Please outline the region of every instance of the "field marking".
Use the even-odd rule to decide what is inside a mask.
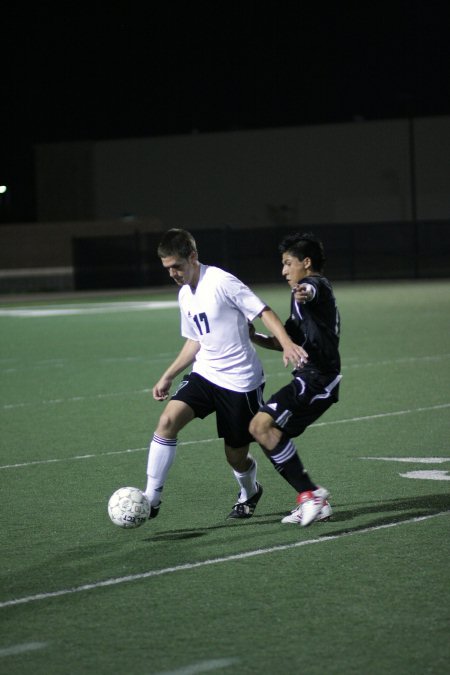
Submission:
[[[137,448],[131,448],[123,450],[109,451],[95,454],[93,453],[80,455],[64,458],[57,458],[38,460],[34,460],[26,462],[4,465],[0,465],[0,470],[22,468],[35,465],[47,464],[88,459],[92,459],[105,456],[132,453],[148,450],[148,446]],[[312,424],[309,428],[317,428],[331,425],[374,420],[394,416],[450,408],[450,403],[432,406],[419,408],[372,415],[352,418],[345,418],[341,420],[334,420],[326,422],[320,422]],[[177,447],[200,444],[218,442],[220,438],[213,438],[191,441],[179,442]],[[373,458],[364,458],[368,460]]]
[[[0,374],[7,375],[19,373],[29,373],[32,371],[45,371],[47,372],[51,369],[78,369],[77,363],[66,358],[59,359],[47,359],[39,360],[30,364],[26,362],[21,362],[17,359],[10,361],[16,365],[9,365],[5,367],[0,366]],[[137,364],[148,365],[165,362],[173,357],[173,353],[159,353],[156,359],[141,355],[135,356],[107,357],[99,357],[84,361],[85,367],[92,368],[94,364],[96,366],[109,366],[116,363]],[[110,395],[118,395],[114,393]]]
[[[427,480],[446,481],[450,481],[450,476],[447,471],[431,470],[426,471],[411,471],[404,473],[400,473],[399,475],[406,478],[413,479]]]
[[[103,394],[98,394],[90,396],[76,396],[68,398],[61,398],[38,401],[39,402],[25,402],[13,404],[4,404],[1,406],[3,410],[7,410],[27,407],[37,405],[51,405],[67,403],[102,399],[109,398],[147,394],[151,393],[153,389],[145,388],[144,389],[127,392],[111,392]]]
[[[0,408],[4,410],[9,410],[39,405],[52,405],[65,403],[104,399],[109,398],[147,394],[151,393],[153,389],[147,388],[125,392],[110,392],[102,394],[97,394],[89,396],[75,396],[67,398],[61,398],[44,400],[35,402],[24,402],[12,404],[2,404]],[[409,409],[401,411],[396,411],[392,413],[380,413],[381,418],[388,415],[398,415],[407,414],[411,412],[418,412],[433,409],[450,407],[449,403],[435,405],[422,408]],[[373,416],[352,418],[355,421],[360,421],[364,419],[371,419],[375,417]],[[347,420],[333,422],[338,423],[349,421]]]
[[[112,451],[108,451],[103,453],[78,455],[67,458],[57,458],[41,460],[35,460],[28,462],[0,466],[0,470],[4,469],[21,468],[33,465],[56,463],[68,461],[91,459],[104,456],[124,454],[139,452],[148,450],[148,446],[131,449]],[[209,443],[222,440],[218,438],[213,438],[211,439],[204,439],[200,440],[179,442],[176,446],[195,445]]]
[[[30,365],[25,364],[15,357],[14,359],[0,359],[0,372],[5,375],[34,370],[43,370],[47,368],[57,368],[61,369],[73,366],[71,360],[66,358],[38,360]],[[348,370],[367,367],[390,366],[396,364],[426,362],[438,362],[450,358],[448,353],[430,356],[405,357],[387,360],[343,365],[342,369],[344,372]],[[111,363],[141,363],[146,364],[159,363],[172,358],[173,353],[159,353],[157,358],[150,358],[146,355],[130,356],[121,356],[105,358],[96,358],[92,361],[101,365],[107,365]],[[273,373],[266,370],[266,376],[268,380],[272,378],[286,377],[289,372],[285,369],[279,369]],[[45,400],[43,401],[6,405],[3,407],[20,407],[24,405],[32,405],[53,403]],[[281,357],[276,358],[263,358],[264,364],[281,363]],[[107,396],[127,395],[127,392],[97,395],[102,397]],[[58,399],[57,403],[66,400],[80,400],[79,396],[75,399]],[[138,390],[130,393],[146,393],[146,390]]]
[[[421,464],[442,464],[450,461],[450,457],[361,457],[360,459],[372,461],[384,461]],[[419,470],[409,471],[405,473],[399,473],[399,476],[410,479],[445,481],[450,480],[449,470],[440,470],[432,469],[430,470]]]
[[[31,642],[29,643],[25,643],[4,648],[0,648],[0,657],[19,655],[30,651],[34,651],[38,650],[43,649],[47,646],[47,643],[41,642]]]
[[[239,660],[235,658],[229,658],[225,659],[217,659],[199,662],[198,663],[189,665],[176,670],[166,671],[154,674],[157,675],[196,675],[199,673],[204,673],[219,669],[220,668],[226,668],[239,662]]]
[[[415,409],[408,409],[386,413],[381,413],[372,415],[349,418],[327,422],[316,423],[310,426],[319,427],[329,425],[339,424],[351,422],[367,421],[381,418],[404,415],[419,412],[425,412],[433,410],[445,409],[450,407],[450,403],[445,403],[432,406],[413,408]]]
[[[449,358],[450,354],[448,353],[438,355],[429,355],[414,357],[402,357],[394,359],[384,360],[343,365],[343,369],[354,369],[368,367],[374,367],[397,364],[409,364],[423,361],[428,362],[434,362]]]
[[[360,459],[366,460],[385,461],[405,462],[410,463],[414,463],[435,464],[444,463],[450,461],[450,457],[376,457],[370,456],[368,457],[361,457]]]
[[[443,353],[445,354],[419,356],[413,357],[403,357],[392,359],[387,359],[376,361],[370,361],[359,363],[355,363],[351,364],[345,363],[342,366],[342,371],[371,367],[390,366],[398,364],[400,365],[405,364],[412,364],[422,362],[437,362],[448,359],[450,357],[450,353]],[[279,371],[270,375],[272,377],[278,377],[283,376],[287,373]],[[263,358],[264,363],[275,363],[275,358]]]
[[[1,410],[13,410],[17,408],[22,408],[39,405],[58,405],[62,403],[77,403],[81,401],[87,401],[98,400],[106,398],[116,398],[122,396],[137,396],[151,393],[152,389],[144,388],[131,391],[108,392],[104,394],[93,394],[89,396],[73,396],[66,398],[43,399],[42,401],[27,401],[19,403],[3,403],[0,407]],[[437,356],[424,356],[403,358],[386,361],[377,361],[358,364],[343,367],[343,371],[349,368],[362,368],[370,366],[391,365],[397,363],[425,361],[438,361],[449,358],[450,354],[442,354]],[[40,361],[32,366],[10,366],[2,370],[4,374],[9,374],[19,372],[17,371],[42,369],[49,366],[53,368],[64,368],[66,359],[53,359]],[[171,355],[169,354],[160,354],[157,358],[149,359],[145,357],[139,356],[132,357],[128,356],[111,359],[98,359],[99,363],[107,364],[111,362],[122,361],[128,362],[133,361],[137,363],[158,363]],[[286,371],[278,371],[275,373],[268,373],[266,378],[286,377]]]
[[[93,304],[82,306],[70,305],[54,307],[49,306],[37,307],[0,309],[0,317],[36,318],[77,315],[100,314],[133,311],[140,311],[160,309],[175,308],[179,306],[177,301],[136,301],[134,302],[117,302]]]
[[[411,518],[404,520],[346,532],[334,535],[327,535],[317,539],[310,539],[288,544],[274,546],[269,548],[255,550],[192,563],[188,563],[156,570],[152,570],[142,573],[108,579],[71,588],[62,589],[58,591],[37,594],[8,600],[0,602],[0,609],[21,605],[25,605],[33,602],[55,598],[122,584],[184,571],[189,571],[207,566],[220,564],[298,548],[309,545],[326,543],[344,538],[414,523],[422,522],[433,518],[450,515],[450,510],[437,513]]]

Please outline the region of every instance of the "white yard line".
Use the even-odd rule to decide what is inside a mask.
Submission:
[[[39,402],[25,402],[13,404],[5,404],[1,406],[1,409],[6,410],[21,408],[37,405],[53,405],[65,403],[79,402],[91,400],[98,400],[108,398],[120,397],[147,394],[151,393],[153,389],[144,388],[144,389],[126,392],[115,392],[102,394],[98,394],[90,396],[76,396],[68,398],[62,398],[43,400]]]
[[[4,469],[21,468],[34,465],[56,463],[79,460],[92,459],[99,457],[132,453],[148,450],[148,445],[144,447],[112,451],[108,451],[103,453],[78,455],[66,458],[56,458],[40,460],[35,460],[28,462],[0,466],[0,470]],[[180,442],[176,445],[179,447],[187,445],[195,445],[222,441],[218,438],[214,438],[208,439]]]
[[[27,407],[41,405],[51,405],[74,402],[81,402],[87,400],[96,400],[146,394],[151,393],[152,389],[147,388],[137,390],[116,392],[111,392],[88,395],[76,396],[65,398],[45,399],[38,401],[29,401],[14,403],[5,403],[0,405],[0,410],[10,410]],[[281,375],[286,376],[286,372],[282,373],[277,373],[273,375],[269,375],[268,379]],[[16,368],[8,368],[6,372],[15,372]]]
[[[450,357],[450,353],[446,353],[442,354],[404,357],[371,361],[367,361],[352,363],[348,363],[349,360],[357,360],[357,357],[353,357],[353,359],[346,357],[345,362],[342,366],[342,371],[344,371],[369,367],[368,368],[383,366],[387,366],[407,364],[409,365],[422,362],[437,362],[449,359]],[[286,376],[286,370],[280,370],[275,373],[271,373],[271,377]],[[265,364],[278,362],[275,357],[263,358]]]
[[[225,668],[238,664],[238,659],[234,658],[228,658],[224,659],[215,659],[188,665],[175,670],[160,672],[155,675],[196,675],[200,673],[208,673],[221,668]]]
[[[4,648],[0,648],[0,658],[10,656],[20,655],[27,652],[32,651],[43,649],[47,646],[47,643],[41,642],[29,642],[31,643],[26,643],[15,645],[8,647]]]
[[[435,464],[444,463],[450,461],[450,457],[379,457],[369,456],[367,457],[362,457],[359,459],[370,460],[383,461],[412,463]]]
[[[131,453],[143,451],[149,449],[146,447],[130,448],[122,450],[117,450],[100,453],[94,453],[79,455],[63,458],[51,458],[4,465],[0,465],[0,470],[20,468],[37,465],[55,463],[78,460],[93,459],[98,457]],[[310,428],[318,428],[331,425],[351,423],[383,419],[383,418],[445,409],[450,408],[450,403],[446,403],[433,406],[411,409],[358,417],[314,423]],[[221,440],[216,437],[212,438],[192,441],[179,442],[178,447],[189,445],[194,445],[217,442]]]
[[[206,560],[153,570],[142,573],[112,578],[87,584],[72,588],[67,588],[50,592],[44,592],[0,602],[0,609],[21,605],[25,605],[35,602],[95,590],[99,588],[114,586],[175,573],[188,571],[212,565],[216,565],[294,549],[315,544],[322,544],[348,537],[371,533],[382,530],[425,521],[434,518],[449,515],[450,511],[442,512],[403,520],[353,531],[349,531],[334,535],[329,535],[314,539],[308,539],[288,544],[275,546]]]
[[[327,422],[322,422],[311,425],[313,427],[318,427],[330,425],[342,424],[352,422],[368,421],[388,417],[405,415],[413,413],[424,412],[435,410],[445,409],[450,407],[450,403],[445,403],[432,406],[416,408],[377,414],[344,419],[340,420],[335,420]]]
[[[0,359],[0,371],[4,374],[20,372],[30,372],[30,370],[49,368],[60,368],[71,367],[73,364],[69,358],[47,359],[43,359],[32,363],[23,363],[17,358]],[[421,362],[439,362],[450,358],[449,352],[444,354],[397,358],[393,359],[378,361],[372,361],[349,364],[349,357],[341,369],[344,373],[348,370],[385,366],[420,363]],[[151,358],[147,355],[143,355],[108,357],[92,359],[93,364],[108,365],[111,363],[143,363],[148,364],[161,362],[173,357],[173,353],[161,353],[155,358]],[[267,378],[288,377],[289,370],[281,368],[281,355],[277,357],[264,357],[263,360],[266,365],[271,364],[278,364],[280,367],[276,372],[266,372]]]
[[[0,317],[30,318],[53,317],[72,315],[85,315],[135,311],[141,311],[172,308],[178,308],[178,301],[137,301],[135,302],[118,302],[78,305],[29,307],[13,308],[0,308]]]

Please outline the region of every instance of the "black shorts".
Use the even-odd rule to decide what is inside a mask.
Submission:
[[[260,412],[267,412],[273,419],[275,424],[287,437],[292,438],[296,437],[303,433],[305,429],[318,419],[333,403],[337,402],[338,398],[340,375],[323,375],[315,370],[301,372],[297,371],[293,381],[271,396],[264,405],[260,407]]]
[[[248,430],[250,421],[258,411],[263,401],[262,395],[263,385],[252,391],[243,393],[229,390],[214,384],[196,373],[191,373],[183,378],[171,399],[184,402],[192,408],[196,417],[202,419],[215,411],[218,436],[223,437],[226,444],[233,448],[240,448],[254,441]]]

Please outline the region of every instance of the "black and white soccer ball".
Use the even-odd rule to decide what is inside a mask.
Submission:
[[[117,526],[128,529],[139,527],[148,520],[150,512],[150,502],[144,493],[139,489],[135,487],[121,487],[112,494],[108,503],[108,514],[112,522]]]

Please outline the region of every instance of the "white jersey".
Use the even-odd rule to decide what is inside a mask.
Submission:
[[[263,366],[249,337],[248,322],[256,318],[266,306],[249,288],[233,275],[217,267],[200,264],[200,274],[198,284],[194,292],[187,283],[181,287],[178,298],[181,312],[181,332],[184,337],[197,341],[200,345],[192,370],[213,383],[229,390],[240,392],[247,392],[255,389],[264,382]]]

